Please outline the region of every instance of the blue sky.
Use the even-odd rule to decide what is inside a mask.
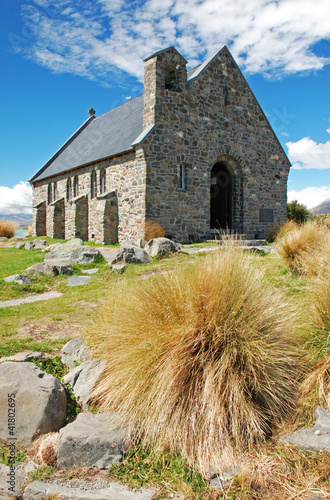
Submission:
[[[288,199],[297,199],[310,208],[330,197],[330,6],[328,0],[227,0],[149,0],[145,1],[103,0],[0,0],[0,85],[1,105],[0,213],[31,212],[31,189],[27,181],[80,125],[88,116],[88,109],[94,106],[97,116],[124,102],[127,96],[135,97],[143,91],[143,59],[157,50],[173,44],[188,61],[188,67],[193,67],[205,60],[208,55],[226,44],[231,51],[270,121],[293,165],[288,180]]]

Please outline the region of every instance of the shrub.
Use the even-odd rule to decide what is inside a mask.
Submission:
[[[210,257],[197,265],[178,268],[176,272],[160,276],[151,281],[141,282],[132,289],[127,285],[113,291],[99,312],[94,328],[87,333],[97,355],[106,359],[107,365],[95,389],[93,400],[102,410],[119,410],[138,433],[138,438],[163,450],[166,445],[174,452],[178,452],[193,466],[205,472],[211,462],[215,467],[221,462],[221,452],[252,446],[256,440],[263,440],[290,411],[295,401],[295,389],[297,372],[296,349],[291,335],[293,315],[290,308],[266,281],[262,270],[253,264],[256,260],[233,247],[220,252],[217,258]]]
[[[296,200],[293,201],[287,204],[287,216],[289,220],[292,220],[297,223],[302,223],[307,221],[312,215],[309,211],[305,205],[301,204]]]
[[[314,221],[308,221],[300,226],[292,222],[290,222],[282,228],[275,242],[275,248],[284,265],[289,268],[291,272],[295,272],[301,274],[307,274],[312,271],[312,264],[317,262],[318,256],[321,256],[324,249],[329,239],[329,232],[323,227],[318,224]]]
[[[14,235],[15,230],[17,230],[19,226],[16,222],[8,220],[2,219],[0,221],[0,237],[12,238]]]
[[[148,220],[145,222],[144,229],[144,238],[147,242],[152,239],[160,237],[164,237],[165,233],[164,230],[160,224],[153,220]]]

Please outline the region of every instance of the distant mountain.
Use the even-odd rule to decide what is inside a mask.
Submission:
[[[21,227],[26,227],[32,225],[32,214],[18,213],[14,214],[0,214],[0,219],[4,219],[14,221]]]
[[[330,199],[326,200],[317,206],[309,210],[314,214],[318,214],[316,215],[325,214],[329,214],[330,212]]]

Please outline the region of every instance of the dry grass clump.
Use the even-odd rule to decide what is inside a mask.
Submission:
[[[148,220],[145,222],[144,229],[144,238],[147,242],[152,239],[160,237],[164,237],[165,233],[164,230],[161,225],[157,222],[153,220]]]
[[[52,466],[56,464],[57,459],[58,447],[58,442],[59,434],[54,432],[41,436],[32,442],[31,446],[29,447],[28,454],[37,464],[42,465],[48,465]]]
[[[330,248],[330,233],[324,225],[320,225],[315,221],[309,221],[299,226],[292,222],[285,225],[280,232],[275,242],[275,248],[281,260],[293,273],[304,274],[313,273],[313,269],[318,267],[317,261],[319,256],[321,256],[324,249],[328,244]]]
[[[182,454],[189,464],[205,472],[211,462],[215,467],[220,465],[222,451],[248,447],[265,438],[290,412],[295,403],[295,390],[297,378],[297,356],[292,334],[293,314],[289,305],[266,281],[262,270],[254,265],[255,260],[238,249],[228,248],[215,257],[210,257],[202,263],[178,268],[176,272],[160,276],[152,281],[144,281],[112,291],[99,313],[94,328],[87,333],[97,355],[107,360],[107,365],[95,389],[94,401],[102,410],[120,410],[146,444],[152,443],[161,450],[166,446]]]
[[[12,238],[14,235],[15,230],[17,230],[19,226],[16,222],[8,220],[2,219],[0,221],[0,237]]]

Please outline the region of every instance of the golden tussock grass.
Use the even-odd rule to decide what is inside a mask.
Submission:
[[[281,230],[274,244],[276,251],[283,264],[293,272],[300,274],[311,274],[318,273],[319,269],[319,259],[322,259],[322,254],[327,247],[330,248],[330,232],[325,225],[318,224],[315,220],[311,220],[301,225],[297,225],[291,221],[286,224]]]
[[[86,333],[97,356],[106,359],[107,365],[94,391],[93,400],[102,410],[120,410],[145,444],[151,443],[160,449],[167,447],[182,454],[189,464],[205,472],[211,463],[215,466],[221,466],[221,452],[252,447],[255,442],[265,439],[290,413],[295,403],[298,372],[297,352],[292,332],[294,315],[290,306],[266,280],[263,271],[254,264],[255,260],[238,249],[229,248],[199,264],[178,268],[176,272],[160,276],[152,281],[142,281],[132,286],[127,285],[111,291],[100,310],[94,328]]]
[[[8,220],[2,219],[0,221],[0,237],[12,238],[14,235],[15,230],[17,230],[19,226],[16,222]]]
[[[59,434],[54,432],[43,435],[33,441],[29,448],[28,452],[28,456],[39,465],[48,465],[52,466],[56,464],[57,459],[58,447],[58,442]]]
[[[147,220],[144,225],[144,238],[147,242],[152,239],[160,237],[164,237],[165,233],[164,230],[161,225],[157,222],[153,220]]]

